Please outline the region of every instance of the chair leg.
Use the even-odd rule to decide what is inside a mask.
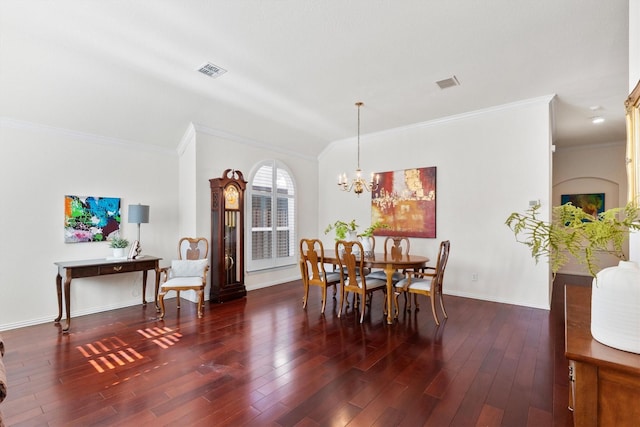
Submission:
[[[416,311],[418,311],[419,310],[418,295],[419,294],[414,293],[414,303]]]
[[[203,316],[204,296],[204,290],[199,290],[197,291],[198,295],[198,303],[197,310],[198,318],[202,318]]]
[[[435,300],[436,296],[432,294],[430,296],[430,300],[431,304],[432,312],[436,325],[439,325],[440,323],[438,319],[437,313],[436,311]]]
[[[361,323],[363,323],[364,316],[366,308],[366,294],[364,295],[362,295],[361,308],[360,324]]]
[[[448,318],[448,316],[445,309],[443,299],[443,295],[441,291],[439,294],[439,298],[440,304],[443,314],[445,318]]]
[[[340,305],[338,313],[338,317],[340,318],[343,310],[343,305],[345,297],[345,292],[343,287],[341,290]]]
[[[394,302],[395,302],[394,306],[395,310],[395,315],[393,316],[397,319],[399,316],[399,305],[398,298],[400,294],[400,292],[396,291],[394,291]],[[406,303],[406,294],[405,296],[405,305]]]
[[[163,319],[165,315],[165,312],[164,297],[166,293],[167,292],[161,291],[158,296],[158,302],[160,309],[159,319]]]
[[[388,312],[387,301],[387,297],[386,290],[384,290],[383,293],[384,301],[383,310],[383,314],[386,316]]]
[[[325,310],[327,295],[327,290],[326,286],[323,286],[322,289],[322,304],[321,313],[324,314]]]
[[[303,285],[304,292],[303,295],[303,309],[306,308],[308,295],[308,284],[305,278],[307,277],[306,265],[304,261],[300,260],[299,266],[301,273],[301,278]]]
[[[180,309],[180,291],[176,291],[177,295],[176,297],[177,301],[177,309]]]
[[[303,280],[304,289],[303,300],[303,309],[307,307],[308,297],[309,290],[309,286],[307,282]]]

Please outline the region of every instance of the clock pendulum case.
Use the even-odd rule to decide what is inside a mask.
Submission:
[[[223,173],[221,178],[210,179],[211,199],[211,278],[210,301],[216,303],[228,301],[246,296],[246,290],[244,282],[244,193],[247,183],[239,170],[226,169]]]

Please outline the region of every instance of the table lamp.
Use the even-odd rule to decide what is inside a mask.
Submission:
[[[135,205],[128,205],[128,223],[138,223],[138,238],[137,236],[138,245],[137,252],[140,253],[140,223],[149,223],[149,205],[144,205],[139,204]]]

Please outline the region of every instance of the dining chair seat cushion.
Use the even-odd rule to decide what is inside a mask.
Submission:
[[[202,276],[192,276],[190,277],[176,277],[168,280],[159,287],[164,288],[170,288],[172,289],[184,287],[192,287],[202,285]]]
[[[411,278],[411,282],[409,284],[409,279],[407,278],[401,280],[394,286],[399,289],[404,289],[409,288],[419,290],[423,290],[427,291],[431,289],[431,285],[432,279],[431,277],[427,277],[423,278]]]
[[[364,267],[363,270],[365,274],[365,276],[369,274],[371,272],[370,268],[366,267]],[[346,274],[347,274],[347,270],[345,266],[343,269],[343,273]],[[358,275],[360,274],[358,269],[356,272],[357,276]],[[335,273],[340,274],[340,272],[338,271]]]
[[[326,283],[339,282],[340,280],[340,273],[338,272],[327,272],[325,276],[325,281]]]
[[[381,280],[377,279],[367,280],[365,276],[366,284],[368,290],[377,289],[381,287],[386,287],[386,280]],[[357,286],[362,288],[361,280],[358,280]],[[345,285],[349,286],[349,281],[347,280],[345,284]]]
[[[202,277],[204,270],[208,263],[208,259],[201,259],[197,260],[172,260],[171,265],[171,277],[177,278],[180,277]]]
[[[387,280],[386,272],[382,270],[377,270],[372,272],[366,276],[367,280],[374,279]],[[393,273],[392,278],[392,282],[396,282],[404,278],[404,274],[401,273],[397,271]]]

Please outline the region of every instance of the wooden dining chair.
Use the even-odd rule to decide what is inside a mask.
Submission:
[[[417,295],[424,295],[430,298],[432,312],[436,325],[440,324],[436,310],[435,302],[438,298],[444,317],[448,318],[444,305],[442,292],[444,273],[448,260],[450,249],[450,240],[440,242],[438,257],[435,267],[426,267],[421,271],[414,271],[408,272],[407,278],[401,280],[395,284],[395,300],[396,318],[399,312],[398,297],[401,293],[405,295],[405,304],[409,311],[411,304],[410,297],[407,299],[407,294],[414,294],[414,302],[417,310],[419,309]]]
[[[333,285],[333,298],[337,292],[337,284],[340,283],[340,274],[337,272],[326,272],[324,258],[324,250],[322,242],[318,239],[303,239],[300,240],[300,262],[301,274],[304,287],[303,308],[307,307],[309,289],[310,285],[319,286],[322,290],[322,304],[321,313],[325,312],[327,297],[327,288]]]
[[[354,309],[358,308],[358,300],[360,301],[361,309],[360,323],[363,322],[367,300],[373,292],[381,290],[386,296],[386,280],[374,279],[367,279],[364,270],[365,257],[363,248],[361,243],[357,241],[350,241],[338,240],[335,245],[335,251],[339,264],[341,291],[340,307],[338,317],[341,317],[345,299],[348,292],[354,293]],[[385,299],[385,315],[387,308]]]
[[[410,241],[408,237],[402,236],[389,236],[385,238],[384,245],[384,253],[386,258],[389,254],[393,258],[401,256],[404,254],[409,254],[410,246]],[[368,279],[377,279],[386,280],[387,278],[384,270],[376,270],[367,275]],[[392,280],[394,284],[406,277],[406,272],[401,272],[397,271],[393,273]]]

